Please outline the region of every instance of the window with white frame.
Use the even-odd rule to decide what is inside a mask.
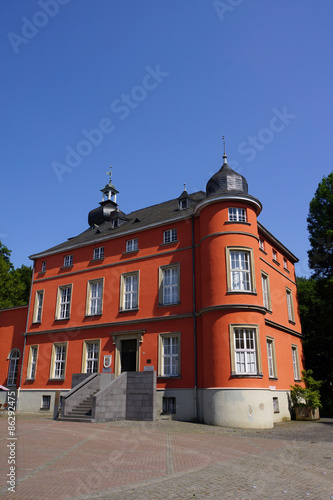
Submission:
[[[47,265],[46,261],[42,261],[41,268],[41,272],[44,273],[46,272],[46,263]]]
[[[174,377],[180,375],[180,336],[179,332],[174,334],[161,334],[159,337],[159,361],[158,372],[159,376],[168,377]]]
[[[44,295],[44,290],[38,290],[40,291],[36,291],[34,308],[33,321],[35,323],[40,323],[42,318],[43,299]]]
[[[120,306],[121,310],[126,311],[136,309],[138,308],[138,300],[139,278],[139,272],[137,271],[133,273],[122,274],[121,279],[121,302]]]
[[[133,252],[138,250],[138,239],[136,238],[129,240],[126,241],[126,252]]]
[[[65,343],[53,344],[51,364],[51,379],[64,379],[65,377],[66,356],[67,348],[67,344]]]
[[[188,207],[188,198],[184,198],[180,200],[179,201],[179,209],[182,210],[187,209]]]
[[[64,258],[64,267],[68,267],[73,265],[73,255],[66,255]]]
[[[94,373],[98,373],[99,369],[99,357],[100,343],[98,339],[93,341],[84,341],[83,366],[83,372],[91,374]]]
[[[277,262],[278,258],[277,259],[278,255],[277,257],[277,251],[274,249],[272,249],[272,254],[273,260]]]
[[[288,270],[288,263],[287,259],[283,258],[283,266],[285,270]]]
[[[293,345],[292,346],[292,358],[293,368],[294,380],[300,380],[300,373],[298,355],[298,350],[297,346]]]
[[[163,232],[163,243],[169,243],[177,241],[177,229],[175,228],[173,229],[167,230]]]
[[[160,289],[159,298],[160,305],[167,305],[178,304],[180,301],[180,268],[178,263],[177,265],[165,266],[160,267],[159,276],[160,284],[159,291]]]
[[[265,242],[260,236],[259,238],[259,246],[260,250],[265,251]]]
[[[287,307],[288,313],[288,319],[290,322],[294,322],[294,310],[293,303],[292,292],[290,289],[286,288]]]
[[[252,250],[246,250],[235,248],[231,248],[227,247],[227,271],[228,289],[229,291],[252,292],[254,291],[254,273],[252,268],[253,264]]]
[[[103,278],[98,280],[93,280],[88,282],[87,293],[87,306],[86,315],[98,315],[102,314],[103,289]]]
[[[37,360],[38,346],[31,346],[29,352],[28,369],[27,371],[28,375],[27,379],[35,379],[36,374]]]
[[[18,372],[18,366],[20,357],[20,352],[18,349],[14,349],[10,352],[9,359],[9,364],[7,381],[7,385],[16,385]]]
[[[104,247],[93,248],[93,260],[99,260],[104,258]]]
[[[275,350],[275,346],[274,339],[272,338],[267,337],[266,340],[267,350],[268,368],[269,378],[276,378],[277,376],[276,367]]]
[[[236,373],[243,374],[253,373],[257,373],[256,355],[256,351],[255,332],[253,329],[235,329],[234,335],[235,347]]]
[[[70,285],[65,285],[67,286],[62,286],[58,288],[57,307],[56,315],[56,319],[69,319],[70,317],[71,295],[72,290],[72,286]]]
[[[228,212],[228,219],[229,221],[240,222],[247,222],[247,220],[246,209],[243,208],[229,207]]]
[[[261,274],[262,286],[263,300],[263,304],[264,306],[267,310],[271,310],[270,290],[269,281],[269,275],[263,272]]]
[[[262,367],[260,351],[259,333],[259,329],[257,325],[229,325],[231,360],[231,371],[232,375],[248,376],[258,375],[262,376]]]

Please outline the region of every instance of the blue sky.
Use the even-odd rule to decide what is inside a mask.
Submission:
[[[30,264],[28,256],[62,242],[86,229],[88,212],[101,202],[100,190],[109,181],[105,173],[113,166],[113,182],[119,191],[119,208],[126,213],[180,196],[185,182],[189,192],[204,190],[208,179],[222,166],[222,136],[226,136],[226,149],[229,165],[246,177],[250,193],[261,200],[263,207],[259,220],[299,258],[297,275],[308,275],[307,252],[309,248],[306,218],[310,202],[321,179],[332,171],[331,160],[333,153],[332,56],[333,48],[332,25],[333,5],[331,1],[274,0],[79,0],[3,0],[1,7],[0,25],[1,35],[1,121],[0,125],[2,169],[0,192],[1,215],[0,240],[12,250],[13,265]]]

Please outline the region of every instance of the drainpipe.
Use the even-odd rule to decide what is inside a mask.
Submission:
[[[26,326],[26,330],[24,334],[24,342],[22,358],[21,369],[19,386],[17,390],[17,395],[16,408],[18,411],[19,396],[22,383],[23,373],[23,368],[25,352],[27,333],[28,325],[30,312],[31,302],[32,295],[33,281],[35,266],[35,261],[33,261],[32,274],[30,291],[28,307],[27,316]]]
[[[198,419],[198,407],[197,386],[198,382],[197,367],[197,333],[196,310],[196,288],[195,265],[195,252],[194,217],[193,213],[191,217],[192,227],[192,278],[193,300],[193,321],[194,343],[194,374],[195,378],[194,389],[194,413],[195,421],[199,420]]]

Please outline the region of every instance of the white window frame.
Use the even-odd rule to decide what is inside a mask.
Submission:
[[[29,353],[28,365],[27,374],[28,374],[27,379],[30,380],[35,380],[36,376],[37,365],[38,349],[38,345],[32,345],[34,346],[30,346]]]
[[[126,241],[126,252],[133,252],[138,250],[138,238],[134,238]]]
[[[18,372],[19,361],[21,357],[21,354],[19,349],[15,348],[10,351],[8,358],[9,362],[7,380],[7,385],[10,386],[15,386],[17,382]]]
[[[73,264],[73,254],[69,254],[71,255],[65,255],[64,258],[64,262],[63,267],[71,267]]]
[[[231,363],[231,374],[234,376],[262,376],[262,366],[260,344],[259,333],[259,329],[258,325],[251,325],[233,324],[229,326],[230,347]],[[237,341],[237,336],[244,345],[240,347]],[[248,341],[252,344],[253,345],[248,345]],[[240,366],[243,365],[244,369]]]
[[[180,377],[181,373],[181,336],[180,332],[173,332],[171,333],[167,333],[159,334],[159,341],[158,350],[159,348],[158,376],[168,378]],[[170,347],[170,352],[164,352],[169,349]],[[169,346],[167,344],[169,340]]]
[[[266,309],[270,311],[271,311],[271,305],[270,286],[269,275],[263,271],[261,273],[262,288],[263,300],[263,304]]]
[[[159,305],[165,306],[169,306],[176,305],[180,304],[180,263],[170,265],[160,266],[159,271]],[[170,295],[170,300],[168,300],[168,295]],[[171,274],[171,276],[167,275]]]
[[[41,272],[44,273],[46,272],[46,267],[47,263],[46,261],[42,261],[41,266]]]
[[[56,320],[70,319],[72,296],[73,287],[72,284],[67,285],[58,286],[57,302],[56,309]],[[65,292],[65,290],[70,290],[70,292]]]
[[[41,323],[42,317],[43,304],[44,294],[44,290],[37,290],[35,295],[35,299],[33,317],[33,323]]]
[[[277,377],[277,367],[276,363],[275,346],[275,339],[272,337],[266,337],[267,356],[268,364],[268,374],[270,379],[276,379]]]
[[[256,293],[253,251],[253,248],[242,247],[226,247],[227,280],[228,292],[243,293]],[[243,264],[247,264],[247,268],[244,268]],[[239,267],[235,266],[239,263]]]
[[[179,210],[184,210],[188,208],[188,198],[184,198],[180,200],[179,201]]]
[[[279,407],[279,401],[278,397],[274,397],[272,398],[273,400],[273,409],[274,413],[278,413],[280,412]]]
[[[283,268],[286,270],[288,270],[288,262],[286,258],[283,258]]]
[[[165,230],[163,233],[163,243],[166,244],[167,244],[178,241],[177,240],[177,228],[172,228],[174,229]]]
[[[55,380],[63,380],[65,379],[67,359],[68,346],[68,342],[61,342],[52,344],[52,351],[50,369],[50,379]]]
[[[286,294],[287,304],[288,318],[289,322],[294,323],[295,323],[294,309],[293,300],[292,290],[286,287]]]
[[[120,311],[126,311],[137,310],[139,307],[139,271],[133,271],[135,272],[124,273],[121,275],[120,296]]]
[[[300,373],[299,359],[298,350],[298,346],[292,344],[291,348],[292,350],[292,360],[293,368],[294,380],[297,381],[301,380]]]
[[[274,249],[272,249],[272,255],[273,261],[278,262],[278,255],[276,250]]]
[[[247,222],[247,215],[246,210],[245,208],[233,207],[229,207],[228,210],[228,221],[233,222],[243,222],[241,223]]]
[[[88,373],[90,374],[99,372],[100,356],[100,339],[90,339],[83,342],[82,366],[82,370],[81,368],[82,373]],[[91,346],[93,347],[91,352]]]
[[[259,237],[259,246],[260,250],[261,250],[265,252],[265,242],[263,238]]]
[[[98,247],[93,249],[93,260],[100,260],[104,258],[104,246],[100,247]]]
[[[97,279],[88,281],[87,286],[86,310],[86,316],[92,316],[101,315],[103,312],[103,300],[104,282],[104,278],[100,278],[102,279]],[[96,295],[96,291],[99,293]]]

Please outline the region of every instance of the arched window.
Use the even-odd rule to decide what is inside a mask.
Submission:
[[[18,372],[18,367],[20,356],[20,352],[18,349],[14,349],[10,352],[9,357],[9,367],[8,372],[7,385],[16,385],[17,378]]]

